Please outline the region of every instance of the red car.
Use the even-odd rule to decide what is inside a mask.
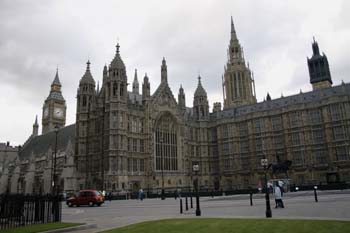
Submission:
[[[74,206],[75,204],[76,206],[85,205],[93,206],[96,204],[97,206],[101,206],[102,203],[104,203],[104,199],[103,195],[99,192],[95,190],[80,190],[75,197],[68,198],[66,202],[66,204],[70,207]]]

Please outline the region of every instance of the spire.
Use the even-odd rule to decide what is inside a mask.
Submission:
[[[34,125],[38,125],[37,114],[35,120]]]
[[[107,73],[107,65],[105,64],[104,66],[103,73]]]
[[[180,111],[185,112],[186,108],[186,104],[185,97],[184,89],[183,89],[182,85],[180,85],[178,97],[178,106],[180,110]]]
[[[147,76],[147,74],[146,72],[143,80],[142,91],[142,100],[145,101],[149,99],[150,95],[150,85],[149,80]]]
[[[313,37],[312,49],[313,51],[313,56],[320,55],[319,50],[318,44],[315,40],[315,37]]]
[[[119,54],[119,50],[120,46],[118,42],[116,46],[116,53]]]
[[[95,82],[90,71],[90,64],[91,64],[89,60],[88,60],[86,64],[87,64],[85,73],[84,74],[80,81],[80,85],[82,83],[90,83],[94,85],[95,85]]]
[[[58,70],[58,66],[56,69],[56,72],[54,80],[51,86],[56,85],[61,86],[61,84],[59,79]]]
[[[194,95],[194,97],[204,96],[205,98],[207,95],[207,94],[201,83],[201,78],[202,77],[198,76],[198,85]]]
[[[90,64],[91,64],[89,60],[88,60],[86,64],[87,64],[87,68],[86,71],[90,71]]]
[[[224,109],[226,109],[243,105],[256,103],[255,90],[254,92],[255,87],[254,86],[253,75],[250,69],[249,65],[246,64],[245,59],[243,48],[240,43],[238,39],[232,15],[231,18],[231,36],[228,47],[227,52],[227,63],[224,68],[223,89],[224,105]]]
[[[238,40],[237,37],[234,25],[232,15],[231,17],[231,40]]]
[[[35,121],[33,125],[33,129],[32,136],[38,136],[38,132],[39,124],[38,126],[37,114],[35,120]]]
[[[137,69],[135,69],[134,79],[134,83],[135,81],[138,82],[137,73]]]
[[[267,101],[271,101],[271,97],[269,93],[267,93],[266,99]]]
[[[163,57],[161,68],[161,83],[167,83],[167,67],[165,58]]]
[[[137,74],[137,69],[135,69],[135,73],[134,77],[133,86],[132,85],[133,89],[133,93],[138,94],[139,94],[139,86]]]
[[[231,33],[236,33],[233,21],[233,17],[231,15]]]
[[[124,63],[121,58],[120,53],[120,47],[119,43],[117,43],[116,48],[116,52],[115,56],[110,65],[110,69],[125,69],[125,67]]]

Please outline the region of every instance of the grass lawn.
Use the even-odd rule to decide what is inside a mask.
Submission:
[[[51,230],[69,227],[80,225],[82,224],[78,223],[71,223],[53,222],[55,223],[39,224],[22,227],[19,227],[10,229],[0,230],[0,233],[33,233]]]
[[[266,219],[228,219],[203,218],[199,219],[174,219],[144,222],[103,232],[108,233],[168,233],[213,233],[217,232],[222,233],[226,233],[230,232],[235,233],[313,233],[341,233],[350,232],[350,222],[342,221],[332,221],[310,220],[288,220]]]

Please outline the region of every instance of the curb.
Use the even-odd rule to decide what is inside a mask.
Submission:
[[[93,228],[97,228],[97,224],[85,224],[77,226],[63,228],[59,229],[52,230],[41,232],[42,233],[54,233],[69,232],[73,231],[84,230]]]

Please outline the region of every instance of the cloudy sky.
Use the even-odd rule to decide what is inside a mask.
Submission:
[[[86,68],[86,61],[90,58],[92,74],[95,80],[101,83],[103,66],[110,63],[115,53],[115,45],[119,40],[121,54],[127,69],[128,80],[132,83],[134,68],[138,69],[139,79],[147,72],[151,82],[151,91],[154,91],[160,82],[160,68],[162,57],[166,58],[168,66],[168,80],[176,98],[180,84],[185,88],[187,106],[192,106],[193,94],[197,85],[198,74],[202,75],[202,82],[207,91],[211,110],[213,102],[222,101],[221,77],[226,61],[226,52],[230,37],[230,16],[232,15],[240,42],[244,49],[245,57],[255,75],[257,98],[261,102],[268,91],[275,98],[299,93],[301,88],[304,92],[311,90],[306,61],[306,57],[312,55],[311,44],[313,35],[318,42],[321,50],[326,53],[329,60],[334,85],[350,81],[350,22],[350,1],[342,0],[311,0],[307,1],[287,0],[233,0],[163,1],[159,0],[137,1],[132,0],[124,1],[116,0],[82,1],[60,0],[55,1],[39,0],[0,0],[0,104],[1,110],[0,133],[0,142],[10,141],[14,145],[23,144],[31,133],[35,115],[41,120],[43,103],[49,93],[50,87],[58,65],[63,94],[67,104],[67,125],[75,122],[76,101],[75,97],[79,81]]]

